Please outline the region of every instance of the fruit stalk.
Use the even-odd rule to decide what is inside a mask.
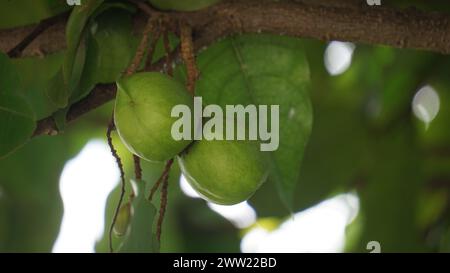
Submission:
[[[186,87],[189,92],[194,96],[195,92],[195,85],[197,78],[198,80],[199,72],[196,64],[195,57],[194,46],[192,36],[192,28],[188,24],[184,22],[180,22],[179,24],[181,43],[181,55],[187,69],[187,78]]]
[[[117,205],[112,221],[109,231],[109,248],[111,253],[114,251],[112,243],[112,236],[114,229],[115,224],[122,204],[125,193],[125,175],[122,162],[121,159],[117,153],[116,149],[114,147],[112,139],[112,131],[116,129],[115,128],[112,118],[111,121],[108,126],[107,131],[107,141],[110,148],[112,154],[116,160],[120,172],[121,184],[121,191],[118,204]]]

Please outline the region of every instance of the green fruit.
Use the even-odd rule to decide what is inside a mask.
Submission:
[[[259,146],[255,142],[243,141],[236,141],[202,140],[195,143],[184,153],[177,158],[181,169],[187,180],[194,189],[203,197],[211,202],[223,205],[233,205],[244,201],[250,198],[253,194],[264,182],[268,175],[268,162],[266,153],[259,151]]]
[[[218,3],[221,0],[149,0],[152,6],[162,10],[186,11],[193,11],[205,8],[211,5]]]
[[[186,105],[192,109],[193,107],[193,102],[192,98],[182,84],[163,73],[145,72],[135,74],[129,77],[123,78],[117,82],[118,90],[115,104],[114,117],[115,124],[119,135],[122,141],[131,152],[146,160],[159,162],[168,160],[181,152],[192,141],[186,140],[174,140],[171,134],[172,124],[179,118],[171,117],[171,113],[173,106],[181,104]]]
[[[127,203],[121,206],[117,215],[117,218],[114,227],[114,233],[118,236],[122,236],[126,234],[130,222],[131,216],[131,205],[128,201]]]

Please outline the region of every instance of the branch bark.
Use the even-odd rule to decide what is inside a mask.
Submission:
[[[230,35],[244,33],[268,33],[318,39],[324,41],[338,40],[358,43],[377,44],[403,48],[426,50],[444,54],[450,54],[450,15],[432,12],[422,12],[414,9],[398,10],[388,8],[352,5],[340,5],[310,4],[305,0],[298,2],[251,0],[231,0],[200,11],[185,13],[172,12],[167,14],[172,20],[185,22],[192,27],[194,36],[194,46],[196,53],[202,48],[210,45],[219,39]],[[100,85],[95,88],[88,97],[73,105],[66,116],[69,122],[115,97],[115,87],[111,85]],[[33,53],[33,46],[44,52],[51,52],[64,48],[64,36],[59,33],[63,28],[59,24],[50,28],[31,44],[27,54]],[[20,32],[24,36],[22,28],[17,30],[0,31],[0,49],[6,51],[20,41]],[[53,133],[55,132],[54,122],[47,118],[39,122],[35,135]],[[136,28],[142,28],[145,21],[137,20]]]

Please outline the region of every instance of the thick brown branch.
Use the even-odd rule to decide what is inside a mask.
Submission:
[[[222,3],[208,9],[187,13],[169,13],[169,17],[185,19],[193,28],[195,34],[203,36],[198,44],[207,45],[219,37],[235,33],[263,32],[313,38],[323,40],[341,40],[373,44],[380,44],[403,48],[423,49],[443,53],[450,54],[450,16],[437,13],[426,13],[411,9],[401,11],[382,7],[373,7],[366,5],[328,5],[304,4],[309,1],[295,2],[287,2],[256,0],[235,0]],[[48,52],[64,46],[63,35],[55,35],[54,31],[59,33],[63,27],[53,27],[43,34],[35,45],[45,49],[50,38],[53,46],[44,51]],[[23,30],[20,28],[15,30],[0,31],[0,50],[7,51],[19,42],[23,37]]]
[[[338,40],[360,43],[379,44],[402,48],[427,50],[450,55],[450,16],[438,13],[426,13],[411,9],[401,11],[387,8],[365,6],[359,7],[355,5],[329,6],[299,2],[251,0],[226,1],[211,8],[189,13],[166,13],[174,22],[183,21],[192,26],[195,51],[211,44],[223,37],[238,33],[269,33],[308,38],[313,38],[325,41]],[[67,117],[70,121],[113,98],[116,90],[113,85],[103,85],[95,88],[91,95],[71,107]],[[54,132],[54,124],[50,119],[40,121],[35,135]],[[3,51],[9,39],[5,32],[0,32],[1,41],[0,46]],[[137,20],[136,28],[143,28],[144,21]],[[53,27],[43,34],[48,35],[59,28]],[[52,44],[64,45],[64,41],[53,41]],[[60,37],[55,34],[51,37]],[[15,45],[17,41],[9,44]]]
[[[114,98],[116,93],[116,88],[114,84],[99,84],[91,92],[88,96],[76,103],[71,106],[66,116],[67,123],[76,119],[82,115],[87,113],[92,110],[104,104]],[[45,134],[49,135],[53,135],[57,133],[57,129],[56,124],[53,117],[48,117],[39,121],[33,136]]]
[[[280,34],[298,37],[313,38],[325,41],[336,40],[373,44],[381,44],[401,48],[421,49],[450,54],[450,16],[436,13],[426,13],[411,9],[400,11],[391,9],[367,7],[362,8],[350,7],[331,7],[288,2],[277,2],[251,1],[237,2],[233,1],[228,3],[196,14],[204,18],[210,18],[210,20],[200,18],[192,19],[190,23],[194,28],[194,33],[201,33],[202,38],[196,42],[201,46],[209,45],[212,40],[235,33],[249,33],[262,32]]]

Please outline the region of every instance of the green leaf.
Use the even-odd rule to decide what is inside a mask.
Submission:
[[[137,189],[136,195],[131,204],[132,208],[132,217],[128,233],[119,251],[123,253],[139,253],[156,252],[159,247],[153,232],[153,224],[156,213],[156,209],[152,203],[146,198],[145,190],[146,184],[143,180],[136,183]]]
[[[127,203],[123,204],[120,208],[117,215],[117,219],[114,226],[114,230],[113,230],[117,237],[118,236],[123,236],[127,232],[130,220],[131,209],[131,205],[128,201]]]
[[[66,106],[67,104],[68,96],[69,96],[67,87],[64,82],[63,71],[64,70],[60,69],[58,71],[49,82],[48,88],[46,90],[45,88],[45,93],[49,101],[58,108],[62,108]]]
[[[300,211],[312,206],[336,194],[348,191],[353,181],[359,178],[366,154],[368,138],[364,126],[364,120],[360,118],[362,114],[360,110],[345,107],[334,100],[321,97],[313,101],[315,110],[313,130],[305,152],[300,177],[294,197],[293,211]],[[282,209],[282,203],[278,199],[270,197],[275,189],[274,185],[266,184],[251,198],[250,202],[260,217],[278,216],[282,217],[286,216],[286,211]],[[271,202],[267,202],[267,198],[271,198]]]
[[[95,18],[89,34],[87,40],[88,47],[87,51],[86,62],[79,85],[72,95],[71,101],[77,101],[86,95],[96,83],[108,83],[116,81],[127,66],[132,57],[136,47],[137,40],[132,33],[132,21],[129,10],[119,9],[116,8],[106,12],[102,6],[104,12]]]
[[[1,158],[9,154],[25,143],[31,137],[36,125],[33,111],[27,101],[21,96],[21,87],[19,81],[19,76],[6,55],[0,53],[0,123],[1,127],[0,134],[0,158]]]
[[[75,57],[77,51],[80,43],[82,39],[83,33],[90,17],[95,11],[103,2],[105,0],[85,0],[81,5],[74,8],[69,19],[67,23],[66,28],[67,57],[64,64],[64,77],[66,80],[70,78],[73,69]]]
[[[11,61],[6,54],[0,52],[0,75],[1,79],[0,84],[0,93],[15,94],[16,92],[16,95],[19,89],[20,91],[20,79],[18,74],[14,67],[12,65]]]
[[[294,190],[300,174],[300,168],[305,148],[311,131],[312,121],[312,108],[308,94],[309,84],[309,66],[303,53],[302,46],[299,40],[293,38],[265,35],[244,35],[223,40],[210,47],[199,55],[198,64],[201,71],[201,77],[197,83],[196,95],[203,97],[204,104],[217,104],[221,106],[242,104],[269,105],[279,105],[280,109],[279,144],[279,149],[271,153],[272,164],[271,179],[276,182],[281,198],[286,206],[290,208],[292,204]]]
[[[86,60],[87,46],[86,35],[84,35],[77,49],[75,56],[73,60],[73,65],[71,73],[69,78],[64,78],[68,90],[69,96],[72,95],[73,92],[78,85],[81,79]],[[63,66],[63,72],[67,70],[64,70],[64,64]]]
[[[48,55],[43,58],[37,57],[33,57],[19,58],[11,60],[19,74],[21,82],[23,87],[24,95],[31,105],[34,110],[37,119],[41,119],[50,115],[57,110],[56,105],[50,101],[46,93],[50,83],[50,81],[58,72],[62,64],[64,56],[64,52],[60,52]]]
[[[114,9],[103,14],[96,18],[96,31],[93,35],[93,41],[96,45],[97,53],[95,60],[95,64],[94,68],[96,73],[95,78],[100,83],[107,83],[116,81],[127,66],[134,54],[137,42],[137,38],[132,35],[132,19],[129,11],[125,10]]]
[[[0,0],[0,29],[5,28],[11,28],[31,24],[37,23],[41,20],[51,17],[70,9],[70,7],[65,1],[45,0]]]
[[[174,243],[176,251],[184,251],[178,243],[184,239],[179,238],[180,234],[178,232],[182,229],[178,224],[178,219],[176,209],[180,197],[185,198],[181,192],[180,188],[176,185],[179,183],[180,171],[175,161],[171,169],[169,177],[169,183],[168,200],[171,200],[166,212],[164,220],[163,235],[161,247],[162,252],[174,251]],[[111,192],[107,200],[106,204],[104,217],[105,221],[103,236],[97,243],[95,248],[97,252],[109,252],[109,240],[108,235],[113,216],[118,203],[121,187],[119,182],[117,187]],[[141,165],[147,183],[145,192],[148,194],[155,182],[160,177],[166,163],[155,163],[147,161],[141,161]],[[132,173],[134,169],[134,163],[132,155],[119,139],[118,135],[114,134],[113,141],[120,157],[122,158],[125,173]],[[131,202],[130,193],[135,191],[137,185],[131,180],[132,183],[125,183],[126,194],[123,203]],[[128,236],[112,236],[114,246],[121,246],[124,240]],[[155,194],[152,204],[159,204],[159,194]],[[159,247],[157,244],[152,248],[157,252]],[[220,219],[220,216],[214,220]],[[206,206],[204,209],[209,210]],[[110,113],[108,111],[108,119]]]
[[[54,121],[55,121],[56,127],[58,132],[64,132],[65,128],[66,130],[67,121],[66,119],[67,113],[69,109],[67,106],[66,108],[60,109],[55,112],[52,116]]]
[[[51,101],[60,108],[66,107],[73,91],[77,86],[80,81],[86,59],[86,32],[88,21],[97,8],[102,4],[104,0],[85,0],[81,5],[74,8],[68,21],[66,27],[66,39],[67,49],[62,68],[53,81],[52,87],[48,90],[47,94]]]

